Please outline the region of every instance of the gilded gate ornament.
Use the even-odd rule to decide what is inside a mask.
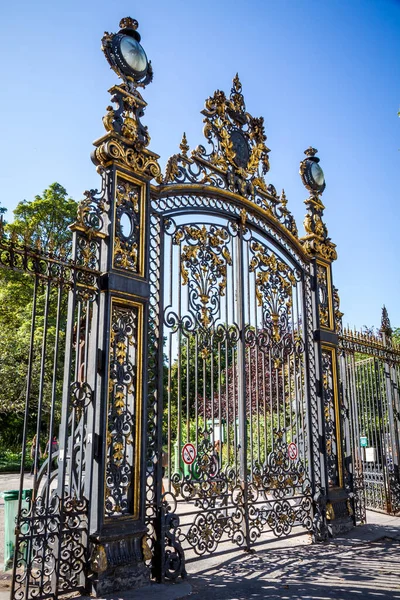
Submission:
[[[333,288],[333,302],[334,316],[335,328],[335,332],[342,335],[343,331],[342,320],[343,314],[340,310],[340,299],[339,295],[338,290],[334,285]]]
[[[204,135],[214,148],[208,159],[217,167],[226,172],[232,166],[244,179],[251,178],[259,179],[258,185],[265,186],[264,181],[260,177],[268,172],[270,168],[268,154],[270,150],[265,144],[266,139],[264,127],[264,119],[251,117],[246,111],[242,88],[238,75],[233,80],[233,85],[229,99],[225,95],[223,91],[218,90],[205,101],[205,109],[201,112],[205,117]]]
[[[256,272],[256,295],[258,304],[263,310],[263,322],[264,328],[270,332],[271,343],[279,343],[282,337],[287,331],[290,319],[290,312],[292,305],[292,287],[296,285],[296,278],[292,269],[285,263],[280,260],[274,253],[270,251],[262,244],[254,240],[251,245],[252,258],[249,267],[249,272]]]
[[[213,324],[214,317],[217,313],[219,308],[219,298],[225,294],[227,275],[227,266],[232,264],[232,260],[228,245],[229,241],[229,235],[226,229],[212,225],[207,228],[205,225],[201,226],[179,226],[173,236],[173,244],[178,245],[184,243],[181,253],[181,269],[182,285],[189,285],[189,299],[190,307],[195,315],[199,324],[205,328]]]
[[[339,485],[338,456],[338,446],[336,426],[336,410],[335,403],[333,361],[335,358],[331,351],[323,350],[322,353],[323,395],[324,419],[324,425],[325,435],[327,468],[329,483],[330,487]]]
[[[118,268],[138,272],[142,271],[143,265],[139,265],[138,249],[143,233],[140,227],[141,210],[140,195],[140,187],[118,178],[117,182],[116,197],[116,215],[113,265]]]
[[[136,459],[136,453],[135,442],[137,438],[137,376],[136,372],[137,350],[137,323],[138,317],[136,308],[113,305],[112,314],[112,324],[110,345],[109,392],[107,437],[106,484],[105,513],[107,517],[126,514],[134,514],[136,508],[132,496],[135,482],[138,475],[135,471]]]
[[[206,100],[204,111],[204,135],[211,148],[209,153],[203,145],[198,146],[189,153],[189,147],[185,133],[180,145],[180,154],[174,154],[168,160],[160,189],[165,194],[173,184],[195,184],[204,187],[204,192],[210,186],[229,191],[248,199],[257,207],[263,209],[273,221],[278,221],[289,234],[297,238],[298,232],[294,218],[288,209],[286,196],[284,192],[279,196],[274,186],[265,182],[265,176],[269,170],[269,149],[266,145],[266,138],[263,118],[252,117],[247,111],[240,81],[236,74],[229,98],[223,91],[218,90]]]
[[[325,208],[320,197],[325,188],[325,180],[323,172],[319,164],[320,159],[316,156],[317,150],[311,147],[305,150],[306,158],[300,164],[300,174],[304,185],[311,193],[308,199],[304,201],[307,207],[307,213],[304,220],[304,227],[307,234],[300,240],[306,253],[311,256],[320,256],[330,261],[336,260],[337,256],[336,247],[328,236],[328,231],[326,226],[322,219]]]
[[[134,19],[128,17],[120,21],[120,30],[115,34],[105,32],[102,41],[102,49],[111,67],[122,80],[121,84],[113,86],[109,91],[111,95],[111,105],[107,106],[107,111],[102,120],[107,133],[93,144],[97,146],[92,155],[93,162],[101,168],[116,162],[150,179],[154,178],[161,182],[161,171],[158,161],[159,156],[146,148],[150,142],[150,136],[147,127],[142,124],[141,120],[147,105],[137,88],[147,86],[152,81],[153,75],[151,64],[139,42],[141,38],[137,30],[138,22]]]

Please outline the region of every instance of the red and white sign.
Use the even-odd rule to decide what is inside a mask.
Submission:
[[[288,446],[288,453],[289,459],[294,460],[296,460],[298,453],[297,445],[293,442],[291,442]]]
[[[189,443],[187,443],[183,446],[182,451],[182,458],[185,464],[190,465],[193,463],[196,457],[196,450],[193,444]]]

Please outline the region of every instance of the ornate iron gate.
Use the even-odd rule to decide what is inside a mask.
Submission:
[[[202,212],[165,217],[163,247],[164,273],[160,339],[166,338],[165,378],[163,387],[164,409],[163,439],[165,472],[163,502],[166,510],[180,514],[173,533],[175,539],[199,555],[215,551],[225,540],[249,548],[267,528],[278,536],[289,534],[296,524],[312,531],[312,460],[310,444],[310,414],[309,375],[306,369],[306,350],[310,350],[306,327],[305,296],[310,289],[305,280],[309,275],[274,248],[262,231],[251,228],[252,219],[233,220],[217,210],[206,215],[206,199],[202,199]],[[185,445],[191,443],[195,446],[193,455],[185,458]],[[179,207],[179,197],[173,200]]]
[[[184,134],[179,153],[170,158],[163,176],[156,155],[147,148],[151,139],[141,120],[146,105],[138,89],[152,81],[152,69],[142,48],[135,19],[125,18],[118,34],[105,34],[102,41],[106,59],[124,82],[111,88],[111,103],[103,120],[106,132],[96,143],[92,158],[102,178],[102,191],[90,190],[79,206],[77,222],[73,226],[73,258],[69,261],[6,238],[1,240],[1,265],[33,274],[32,330],[26,381],[26,417],[23,457],[27,447],[27,424],[34,396],[37,400],[37,451],[39,447],[45,396],[49,412],[50,457],[34,479],[28,506],[19,505],[12,599],[55,598],[64,592],[92,589],[97,595],[141,585],[152,575],[160,581],[185,574],[185,559],[233,546],[249,550],[263,534],[286,536],[298,527],[311,532],[317,541],[350,524],[352,483],[344,474],[351,457],[342,427],[338,392],[336,311],[330,266],[337,256],[324,222],[321,195],[326,185],[315,149],[310,147],[300,165],[301,178],[308,191],[305,236],[300,238],[285,195],[263,179],[270,167],[263,118],[253,118],[246,109],[239,78],[235,77],[229,98],[219,90],[204,104],[204,134],[212,149],[208,154],[202,145],[191,152]],[[41,381],[36,395],[31,384],[35,368]],[[39,349],[35,332],[39,316],[42,343]],[[59,445],[53,452],[51,441],[56,435]],[[25,488],[23,463],[20,490]]]
[[[284,191],[279,197],[272,185],[266,186],[262,177],[269,167],[262,119],[255,119],[246,112],[239,78],[235,77],[229,99],[220,90],[205,102],[205,135],[213,150],[208,154],[202,145],[189,154],[185,135],[178,154],[171,157],[160,185],[152,190],[150,270],[150,372],[157,374],[151,385],[150,410],[158,426],[151,432],[148,458],[150,466],[157,461],[158,471],[148,479],[147,521],[160,545],[156,568],[159,577],[173,578],[185,573],[185,557],[201,556],[234,544],[249,550],[266,531],[280,537],[290,534],[297,526],[313,532],[316,540],[325,536],[325,464],[321,456],[321,441],[337,434],[329,430],[329,421],[336,418],[336,405],[332,404],[332,414],[322,413],[316,381],[323,366],[314,339],[316,302],[322,313],[326,308],[315,296],[316,264],[312,259],[316,246],[335,256],[326,233],[316,238],[314,230],[323,210],[314,195],[310,210],[310,226],[304,246],[298,241],[296,224],[288,210]],[[337,446],[330,446],[329,456],[339,478],[341,456]],[[334,400],[337,383],[332,374],[328,387]],[[333,291],[325,280],[324,292],[326,303]],[[307,154],[313,162],[316,151],[312,149]]]

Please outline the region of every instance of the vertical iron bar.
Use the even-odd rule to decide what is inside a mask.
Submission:
[[[15,587],[18,562],[20,527],[20,523],[22,500],[22,495],[24,483],[25,460],[27,437],[27,431],[30,403],[34,346],[37,301],[38,281],[38,276],[36,273],[34,281],[33,298],[31,317],[31,323],[30,340],[28,356],[28,365],[26,381],[25,406],[24,419],[21,462],[17,514],[18,521],[17,523],[15,549],[13,563],[13,573],[11,589],[11,598],[15,598]],[[25,599],[29,598],[30,568],[30,561],[27,562],[25,573]],[[28,556],[31,556],[32,532],[32,528],[27,547]],[[34,513],[35,505],[33,498],[32,499],[30,508],[32,518]],[[34,459],[36,462],[36,454]]]
[[[47,348],[47,342],[48,320],[49,314],[50,294],[51,282],[49,277],[47,281],[45,300],[45,307],[41,356],[40,380],[38,396],[39,400],[38,404],[36,442],[36,451],[35,456],[39,456],[38,452],[40,441],[40,433],[43,407],[44,387],[45,372]],[[35,501],[37,498],[38,487],[37,480],[37,469],[35,464],[34,473],[33,486],[33,497]],[[42,593],[45,571],[42,567],[40,577],[39,593]],[[48,456],[49,464],[51,464],[52,457],[51,450],[51,440],[49,440],[49,452]],[[43,556],[43,560],[45,561],[47,557]],[[44,554],[45,552],[45,548],[43,548]],[[47,484],[50,485],[50,480]]]
[[[255,388],[256,392],[256,408],[257,430],[257,457],[259,465],[261,464],[261,448],[260,425],[260,416],[259,393],[260,382],[259,379],[259,358],[258,329],[258,323],[257,300],[255,292],[256,286],[256,274],[254,268],[253,275],[253,284],[252,286],[254,302],[253,305],[255,326],[255,345],[254,349],[255,359],[255,364],[256,370],[255,374],[256,384]],[[248,264],[250,264],[250,259],[248,255]],[[249,366],[249,371],[251,368],[251,363]],[[264,377],[266,375],[263,373]],[[265,411],[265,405],[264,408]]]
[[[240,227],[237,238],[237,250],[238,254],[237,259],[237,308],[239,332],[238,361],[238,406],[239,428],[240,454],[240,475],[243,492],[244,525],[245,529],[244,533],[246,546],[246,550],[250,550],[249,522],[248,507],[248,489],[247,466],[247,434],[246,411],[246,365],[245,326],[244,319],[245,311],[244,282],[246,281],[244,268],[243,253],[243,233]]]
[[[36,441],[35,456],[39,456],[38,451],[39,450],[41,422],[43,406],[44,387],[45,365],[46,361],[47,341],[48,319],[50,296],[50,278],[47,282],[45,300],[45,307],[41,355],[40,378],[38,398]],[[33,500],[36,500],[37,491],[37,461],[35,461],[33,484],[32,483],[33,491]],[[49,461],[51,461],[51,452],[49,446]],[[43,570],[42,575],[43,577]]]
[[[59,341],[60,322],[61,310],[61,301],[63,288],[61,282],[58,287],[57,308],[55,340],[53,359],[53,372],[52,381],[51,404],[49,435],[49,439],[52,440],[54,433],[54,420],[56,400],[57,369],[58,365]],[[50,483],[51,461],[49,460],[47,467],[47,476],[49,484],[47,485],[46,492],[46,499],[45,506],[48,507],[50,490]]]

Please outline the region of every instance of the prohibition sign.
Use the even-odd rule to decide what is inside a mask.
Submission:
[[[290,460],[294,460],[297,458],[298,454],[297,445],[293,442],[291,442],[288,446],[288,455]]]
[[[196,457],[196,450],[193,444],[189,443],[187,443],[183,446],[182,451],[182,458],[185,464],[190,465],[193,463]]]

